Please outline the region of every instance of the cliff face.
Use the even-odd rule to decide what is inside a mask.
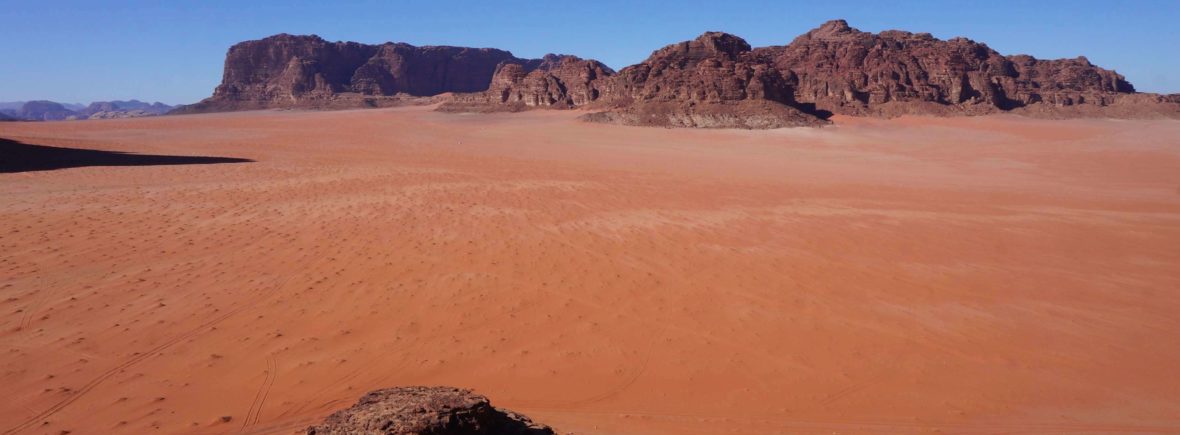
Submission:
[[[215,106],[219,103],[253,103],[263,106],[274,104],[294,103],[300,96],[329,96],[334,93],[344,91],[343,85],[347,84],[355,71],[376,51],[374,47],[362,44],[341,42],[330,43],[316,36],[298,36],[282,34],[260,40],[243,42],[231,47],[226,57],[222,83],[215,90],[208,102]]]
[[[894,115],[902,113],[985,113],[1014,109],[1040,103],[1064,106],[1079,104],[1110,105],[1122,94],[1134,93],[1134,89],[1121,75],[1092,65],[1086,59],[1040,60],[1027,55],[1003,56],[983,44],[964,38],[940,40],[928,34],[892,31],[875,34],[852,29],[842,20],[834,20],[800,36],[788,45],[757,49],[758,54],[786,73],[798,101],[815,104],[817,108],[837,113],[855,115]]]
[[[595,90],[573,106],[605,109],[587,119],[641,125],[766,128],[795,125],[816,125],[832,114],[891,117],[906,114],[943,115],[974,115],[1009,111],[1041,117],[1105,116],[1110,117],[1180,117],[1180,106],[1171,95],[1138,94],[1121,74],[1092,65],[1086,58],[1041,60],[1025,55],[1005,56],[980,43],[963,38],[940,40],[928,34],[892,31],[875,34],[852,29],[842,20],[833,20],[798,37],[788,45],[753,49],[737,36],[714,32],[657,50],[644,62],[625,68],[615,75],[604,74],[578,86]],[[512,78],[493,83],[491,93],[502,93],[501,89],[554,88],[554,83],[531,82],[516,69]],[[458,110],[472,99],[460,97],[447,110]],[[529,101],[527,107],[548,107]],[[511,105],[511,99],[498,99]]]
[[[782,76],[773,66],[762,63],[752,56],[750,46],[741,37],[710,31],[693,40],[670,45],[656,51],[645,61],[622,70],[611,87],[611,99],[633,100],[644,102],[710,102],[752,100],[767,100],[785,103],[791,102],[790,90]]]
[[[488,90],[480,94],[455,96],[442,110],[517,110],[536,107],[551,108],[593,107],[606,110],[585,118],[594,121],[656,126],[764,128],[823,124],[823,120],[794,108],[791,88],[776,68],[757,58],[746,41],[733,35],[710,31],[693,40],[670,45],[656,51],[646,60],[615,73],[599,62],[575,57],[550,55],[539,61],[502,65],[493,78]]]
[[[501,50],[454,47],[416,47],[406,44],[394,44],[388,43],[379,47],[376,53],[352,74],[350,87],[353,92],[375,95],[391,95],[402,93],[417,96],[430,96],[446,92],[473,92],[485,90],[495,70],[502,62],[519,60],[509,52]]]
[[[473,92],[486,90],[493,73],[502,62],[524,62],[505,50],[439,46],[417,47],[402,43],[369,45],[352,42],[328,42],[317,36],[300,36],[281,34],[260,40],[243,42],[231,47],[226,57],[222,83],[215,90],[212,97],[181,110],[185,112],[196,112],[287,107],[362,107],[366,105],[379,105],[392,99],[364,97],[386,97],[402,94],[412,96],[431,96],[446,92]]]
[[[227,57],[223,81],[211,98],[178,111],[189,112],[291,107],[334,108],[400,105],[406,98],[443,95],[441,111],[495,111],[537,108],[586,108],[599,110],[587,119],[641,125],[766,128],[823,124],[830,114],[891,117],[904,114],[967,115],[1012,111],[1035,116],[1180,117],[1180,103],[1176,97],[1135,93],[1134,87],[1116,72],[1094,66],[1086,58],[1041,60],[1025,55],[1002,56],[984,44],[960,37],[943,41],[928,34],[889,30],[878,34],[855,30],[842,20],[831,21],[798,37],[788,45],[754,48],[737,36],[715,32],[656,50],[647,60],[615,72],[598,61],[563,55],[548,55],[542,59],[520,59],[503,50],[453,47],[416,47],[406,44],[367,45],[348,42],[328,42],[316,36],[278,35],[233,46]]]
[[[693,40],[670,45],[656,51],[645,61],[622,70],[599,87],[605,90],[599,100],[612,109],[589,119],[636,125],[765,128],[821,124],[822,120],[802,112],[794,104],[791,89],[781,73],[775,66],[762,61],[753,53],[749,44],[739,37],[719,32],[708,32]]]
[[[601,92],[598,88],[601,80],[614,74],[613,70],[600,62],[593,60],[585,60],[574,56],[550,54],[541,59],[520,63],[507,63],[500,66],[495,73],[487,91],[488,101],[503,104],[539,107],[567,108],[587,104],[599,98]]]

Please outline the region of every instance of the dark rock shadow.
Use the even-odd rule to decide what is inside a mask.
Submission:
[[[817,117],[823,120],[829,120],[834,114],[833,112],[823,109],[819,109],[815,103],[795,103],[795,107],[803,112]]]
[[[34,171],[40,171],[93,166],[137,166],[239,163],[254,162],[249,159],[224,157],[156,155],[57,147],[28,144],[8,139],[0,138],[0,173],[12,173]]]

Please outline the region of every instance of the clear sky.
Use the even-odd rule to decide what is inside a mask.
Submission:
[[[713,30],[735,33],[755,46],[780,45],[832,18],[845,18],[853,27],[874,32],[889,29],[929,32],[942,39],[961,35],[985,43],[1003,54],[1026,53],[1042,58],[1087,56],[1093,63],[1123,73],[1140,91],[1180,93],[1180,0],[966,1],[738,1],[734,0],[626,1],[426,1],[408,0],[368,1],[184,1],[58,1],[0,0],[0,101],[40,99],[69,102],[136,98],[173,104],[195,102],[209,95],[220,79],[225,51],[234,43],[278,33],[317,34],[329,40],[348,40],[369,43],[396,41],[420,45],[456,45],[507,49],[520,57],[538,57],[550,51],[598,59],[617,69],[641,61],[654,49]]]

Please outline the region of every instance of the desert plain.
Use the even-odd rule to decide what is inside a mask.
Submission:
[[[175,156],[234,157],[251,161],[208,164],[92,166],[0,173],[0,430],[4,433],[295,433],[376,388],[405,385],[450,385],[468,388],[565,434],[1177,432],[1180,424],[1180,120],[1039,120],[1011,116],[875,119],[836,117],[829,127],[756,131],[643,128],[583,123],[577,110],[468,115],[409,108],[348,111],[267,111],[75,122],[0,124],[0,138],[31,145]]]

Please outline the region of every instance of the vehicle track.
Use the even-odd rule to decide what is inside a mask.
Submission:
[[[38,422],[49,418],[84,396],[92,390],[116,374],[136,365],[168,348],[198,335],[227,319],[261,302],[261,298],[255,298],[247,303],[240,304],[235,308],[188,331],[178,335],[144,352],[137,354],[116,366],[103,372],[75,391],[68,397],[60,401],[41,412],[6,430],[0,434],[5,435],[14,434],[28,429]],[[293,276],[288,276],[268,292],[261,292],[260,295],[270,294],[286,286],[292,280]]]
[[[84,385],[69,396],[34,416],[4,431],[3,434],[12,434],[27,429],[38,422],[50,417],[76,401],[107,380],[117,374],[176,344],[193,337],[199,334],[243,310],[247,306],[241,306],[198,326],[185,333],[172,338],[144,352],[139,353],[116,366],[103,372]]]
[[[861,391],[881,381],[885,376],[876,376],[876,377],[860,382],[854,383],[835,392],[820,402],[821,406],[829,406],[853,394]]]
[[[245,418],[240,432],[245,432],[247,428],[258,423],[259,419],[267,398],[277,376],[277,364],[273,356],[266,357],[266,366],[265,375],[262,383],[256,393]]]

